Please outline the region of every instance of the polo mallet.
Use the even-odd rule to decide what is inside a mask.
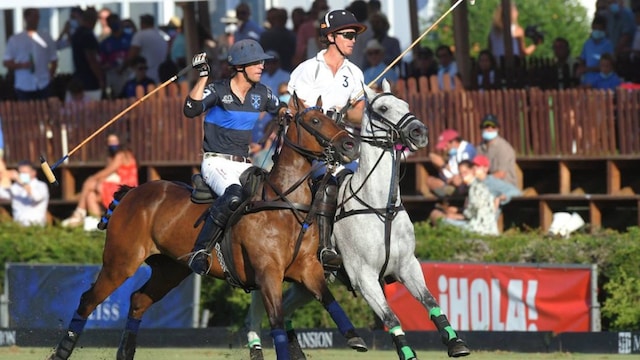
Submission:
[[[191,66],[187,66],[178,73],[160,85],[156,88],[133,103],[111,119],[84,140],[51,166],[47,162],[44,156],[40,156],[41,169],[51,185],[52,184],[58,187],[59,184],[53,172],[56,168],[83,146],[103,131],[112,124],[118,120],[128,112],[158,91],[162,89],[180,77],[186,74],[191,68]]]
[[[378,80],[392,68],[417,44],[430,32],[450,13],[461,3],[465,0],[459,0],[453,5],[444,13],[416,39],[399,55],[380,73],[377,77],[366,85],[371,88]],[[346,111],[364,94],[364,89],[358,93],[356,97],[348,102],[346,106],[341,109],[342,116],[346,115]],[[475,0],[470,0],[472,6],[473,4],[474,6]]]

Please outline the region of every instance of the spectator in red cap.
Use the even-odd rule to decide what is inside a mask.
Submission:
[[[495,115],[489,114],[482,119],[480,126],[482,133],[482,142],[478,148],[478,153],[486,156],[490,161],[489,173],[495,177],[518,187],[518,182],[516,174],[516,156],[515,151],[509,142],[499,135],[500,126],[498,120]]]
[[[485,184],[491,193],[496,199],[496,204],[499,215],[500,207],[508,203],[511,199],[513,197],[522,195],[522,192],[515,186],[492,175],[489,175],[490,161],[487,157],[481,154],[477,154],[473,159],[474,171],[476,178],[481,182]]]
[[[470,160],[463,160],[458,164],[461,177],[464,183],[469,186],[468,196],[466,200],[464,209],[460,209],[450,206],[443,209],[436,208],[431,212],[430,217],[432,224],[436,225],[440,223],[451,225],[476,233],[483,235],[499,235],[497,223],[497,202],[495,196],[493,196],[486,185],[475,176],[475,166]]]
[[[476,150],[474,146],[461,138],[460,134],[456,130],[450,129],[446,129],[439,135],[436,147],[437,150],[446,152],[448,159],[445,163],[444,157],[438,154],[432,152],[429,156],[432,163],[438,170],[438,176],[431,176],[427,178],[427,185],[431,192],[440,198],[457,193],[462,195],[466,193],[464,185],[458,171],[458,164],[464,160],[472,160],[476,154]]]

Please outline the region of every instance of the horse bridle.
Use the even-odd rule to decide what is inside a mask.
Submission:
[[[409,112],[403,115],[403,116],[398,123],[394,123],[380,113],[376,112],[373,106],[377,100],[385,96],[393,96],[393,93],[382,93],[375,96],[366,106],[370,116],[371,133],[373,134],[379,131],[386,132],[387,136],[383,138],[374,135],[368,136],[360,136],[360,139],[379,147],[386,148],[390,148],[399,143],[406,146],[407,140],[403,131],[405,127],[417,118],[413,113]],[[374,123],[376,121],[386,125],[386,127],[381,126]]]
[[[334,164],[339,162],[335,155],[338,152],[333,142],[336,138],[344,132],[347,133],[344,129],[335,134],[332,138],[328,138],[311,126],[302,120],[305,114],[311,111],[316,110],[322,112],[322,108],[318,106],[315,106],[304,109],[303,111],[299,112],[294,115],[294,120],[297,126],[298,135],[298,139],[300,139],[302,128],[312,135],[324,149],[320,152],[315,152],[304,148],[288,139],[286,136],[283,136],[285,143],[310,160],[318,160],[323,161],[329,164]]]

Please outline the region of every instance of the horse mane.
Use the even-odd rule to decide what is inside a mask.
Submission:
[[[128,192],[134,188],[134,187],[126,185],[120,185],[120,186],[118,189],[114,194],[114,200],[120,201]]]

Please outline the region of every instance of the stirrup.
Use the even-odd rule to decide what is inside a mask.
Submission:
[[[192,253],[188,261],[188,265],[192,271],[200,275],[205,275],[209,273],[211,269],[211,265],[213,261],[207,261],[207,258],[212,258],[212,255],[205,250],[206,249],[202,249]]]
[[[328,271],[337,271],[342,265],[342,257],[332,248],[323,248],[320,252],[319,259],[324,269]]]

